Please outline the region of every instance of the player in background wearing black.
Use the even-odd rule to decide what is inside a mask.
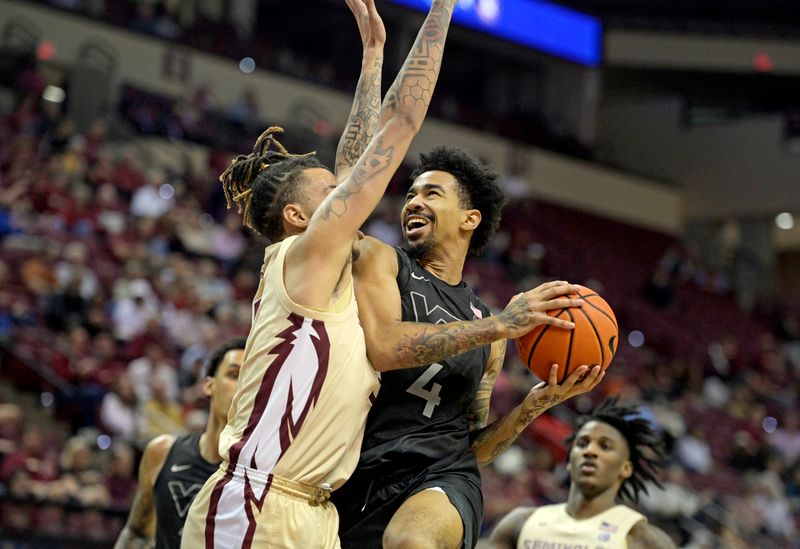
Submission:
[[[204,432],[188,434],[176,437],[172,435],[161,435],[149,442],[141,460],[138,477],[138,487],[128,519],[114,547],[118,549],[144,548],[153,546],[157,549],[180,548],[180,538],[187,512],[194,497],[207,480],[218,468],[221,461],[218,450],[219,435],[226,422],[227,415],[236,386],[245,348],[246,338],[235,338],[220,345],[210,355],[202,390],[210,401],[209,418]]]
[[[640,492],[647,492],[645,482],[651,481],[660,487],[655,475],[663,459],[661,440],[648,421],[640,417],[638,407],[618,404],[616,399],[608,399],[587,416],[579,418],[577,430],[569,440],[568,470],[571,478],[567,503],[543,506],[538,508],[524,507],[515,509],[499,522],[490,536],[488,547],[498,549],[571,546],[610,549],[672,549],[676,547],[664,531],[648,523],[646,517],[627,506],[622,502],[636,502]]]

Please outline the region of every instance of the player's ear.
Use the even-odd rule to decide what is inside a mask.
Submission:
[[[299,229],[305,229],[309,222],[309,218],[300,206],[301,205],[290,203],[285,206],[283,210],[283,216],[284,222]]]
[[[468,231],[474,231],[480,223],[482,218],[480,211],[475,209],[464,210],[460,229]]]
[[[625,480],[631,477],[633,473],[633,463],[629,460],[627,460],[622,464],[621,475]]]
[[[211,397],[214,389],[214,385],[215,381],[213,377],[206,376],[203,381],[202,386],[202,390],[203,394],[207,397]]]

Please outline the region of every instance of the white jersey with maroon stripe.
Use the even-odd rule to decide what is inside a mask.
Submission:
[[[379,377],[367,360],[364,335],[359,322],[352,284],[322,311],[295,304],[288,296],[283,282],[283,266],[286,252],[296,237],[291,237],[266,248],[260,283],[253,304],[253,317],[237,388],[229,413],[228,422],[220,437],[220,454],[233,466],[242,466],[312,486],[328,486],[334,490],[345,482],[357,464],[367,415],[379,387]]]

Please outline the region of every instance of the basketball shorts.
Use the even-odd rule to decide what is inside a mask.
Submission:
[[[182,549],[220,549],[256,547],[290,549],[297,548],[336,549],[340,547],[338,536],[338,514],[333,504],[328,501],[329,492],[320,488],[305,485],[241,466],[232,469],[224,462],[219,470],[212,475],[194,499],[184,526],[181,544]]]
[[[451,469],[437,470],[435,466],[422,471],[393,478],[380,475],[356,475],[334,493],[333,497],[341,519],[339,535],[343,549],[381,549],[384,530],[401,505],[412,495],[428,489],[441,489],[461,515],[464,532],[463,548],[471,549],[478,543],[483,507],[479,472],[468,469]]]

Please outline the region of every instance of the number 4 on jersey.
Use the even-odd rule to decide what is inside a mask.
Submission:
[[[422,413],[426,417],[431,418],[435,406],[440,405],[441,399],[439,396],[442,386],[438,383],[433,383],[430,391],[424,388],[439,371],[443,369],[443,365],[437,363],[433,363],[427,368],[419,378],[418,377],[407,390],[408,393],[421,398],[427,402]]]

